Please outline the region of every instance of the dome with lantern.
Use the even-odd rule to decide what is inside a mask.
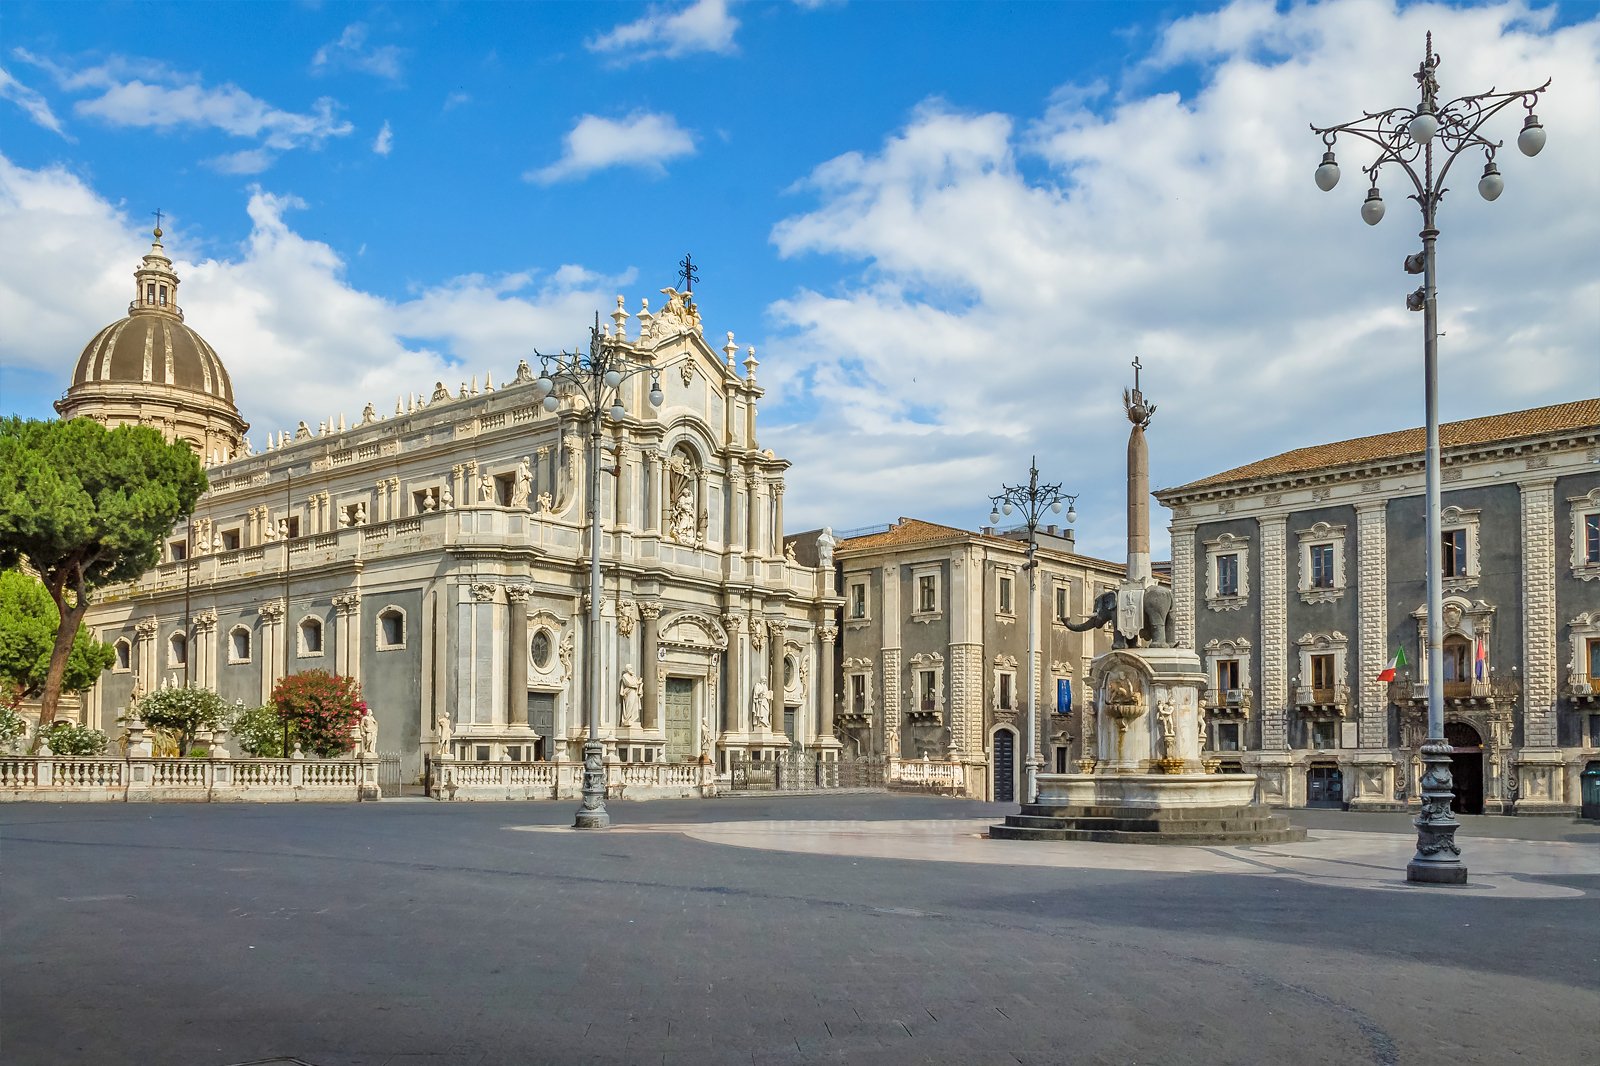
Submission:
[[[186,323],[176,297],[180,280],[164,250],[159,224],[154,231],[152,248],[135,271],[136,291],[125,317],[104,327],[89,341],[78,358],[68,390],[54,406],[62,418],[89,417],[109,427],[132,424],[153,426],[171,440],[186,440],[207,464],[227,462],[243,453],[248,426],[236,408],[230,376],[213,347]]]

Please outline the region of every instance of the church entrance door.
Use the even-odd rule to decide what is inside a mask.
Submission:
[[[1015,802],[1014,774],[1015,770],[1014,749],[1015,735],[1010,729],[1000,729],[994,734],[993,751],[994,802],[1005,803]]]
[[[1470,725],[1460,722],[1450,722],[1445,724],[1445,739],[1452,746],[1451,771],[1453,782],[1452,810],[1456,813],[1482,814],[1484,809],[1482,740],[1477,731]]]
[[[666,740],[666,754],[668,761],[675,762],[691,761],[698,756],[694,746],[694,680],[686,678],[668,677],[665,684],[664,721]]]

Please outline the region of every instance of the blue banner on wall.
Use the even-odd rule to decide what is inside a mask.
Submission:
[[[1057,703],[1056,714],[1070,714],[1072,710],[1072,691],[1070,679],[1060,678],[1057,682]]]

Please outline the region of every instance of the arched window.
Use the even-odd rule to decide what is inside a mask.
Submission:
[[[124,637],[115,641],[115,658],[114,669],[119,672],[125,672],[131,670],[131,642]]]
[[[186,664],[187,658],[187,643],[185,634],[181,632],[174,632],[169,639],[169,664],[175,666],[182,666]]]
[[[300,642],[299,653],[301,657],[321,656],[323,652],[323,625],[321,619],[314,617],[306,617],[299,623]]]
[[[251,631],[246,625],[234,626],[229,635],[229,662],[235,664],[251,662]]]
[[[379,613],[377,630],[378,650],[391,650],[405,647],[406,639],[406,620],[404,611],[397,606],[389,606]]]

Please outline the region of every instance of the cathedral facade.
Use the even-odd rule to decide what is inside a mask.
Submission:
[[[102,330],[82,353],[59,412],[112,424],[143,423],[190,442],[208,462],[210,488],[164,549],[162,563],[137,581],[101,590],[86,622],[117,650],[114,666],[88,695],[86,720],[110,733],[139,690],[183,682],[214,689],[231,703],[261,704],[282,676],[318,667],[357,678],[379,722],[379,750],[398,753],[411,774],[443,743],[456,758],[472,761],[578,761],[593,697],[609,757],[625,762],[686,762],[802,747],[832,752],[833,569],[786,558],[782,534],[785,461],[759,445],[755,350],[708,344],[693,295],[668,289],[660,311],[627,312],[621,296],[597,338],[650,370],[621,384],[618,409],[601,415],[601,627],[589,629],[588,411],[580,394],[560,387],[545,404],[525,360],[496,387],[489,378],[402,399],[384,416],[370,403],[360,416],[268,435],[266,450],[253,454],[220,358],[182,319],[175,298],[178,281],[157,234],[129,317]],[[585,689],[589,655],[600,657],[598,693]],[[654,381],[664,394],[658,407],[646,398]]]

